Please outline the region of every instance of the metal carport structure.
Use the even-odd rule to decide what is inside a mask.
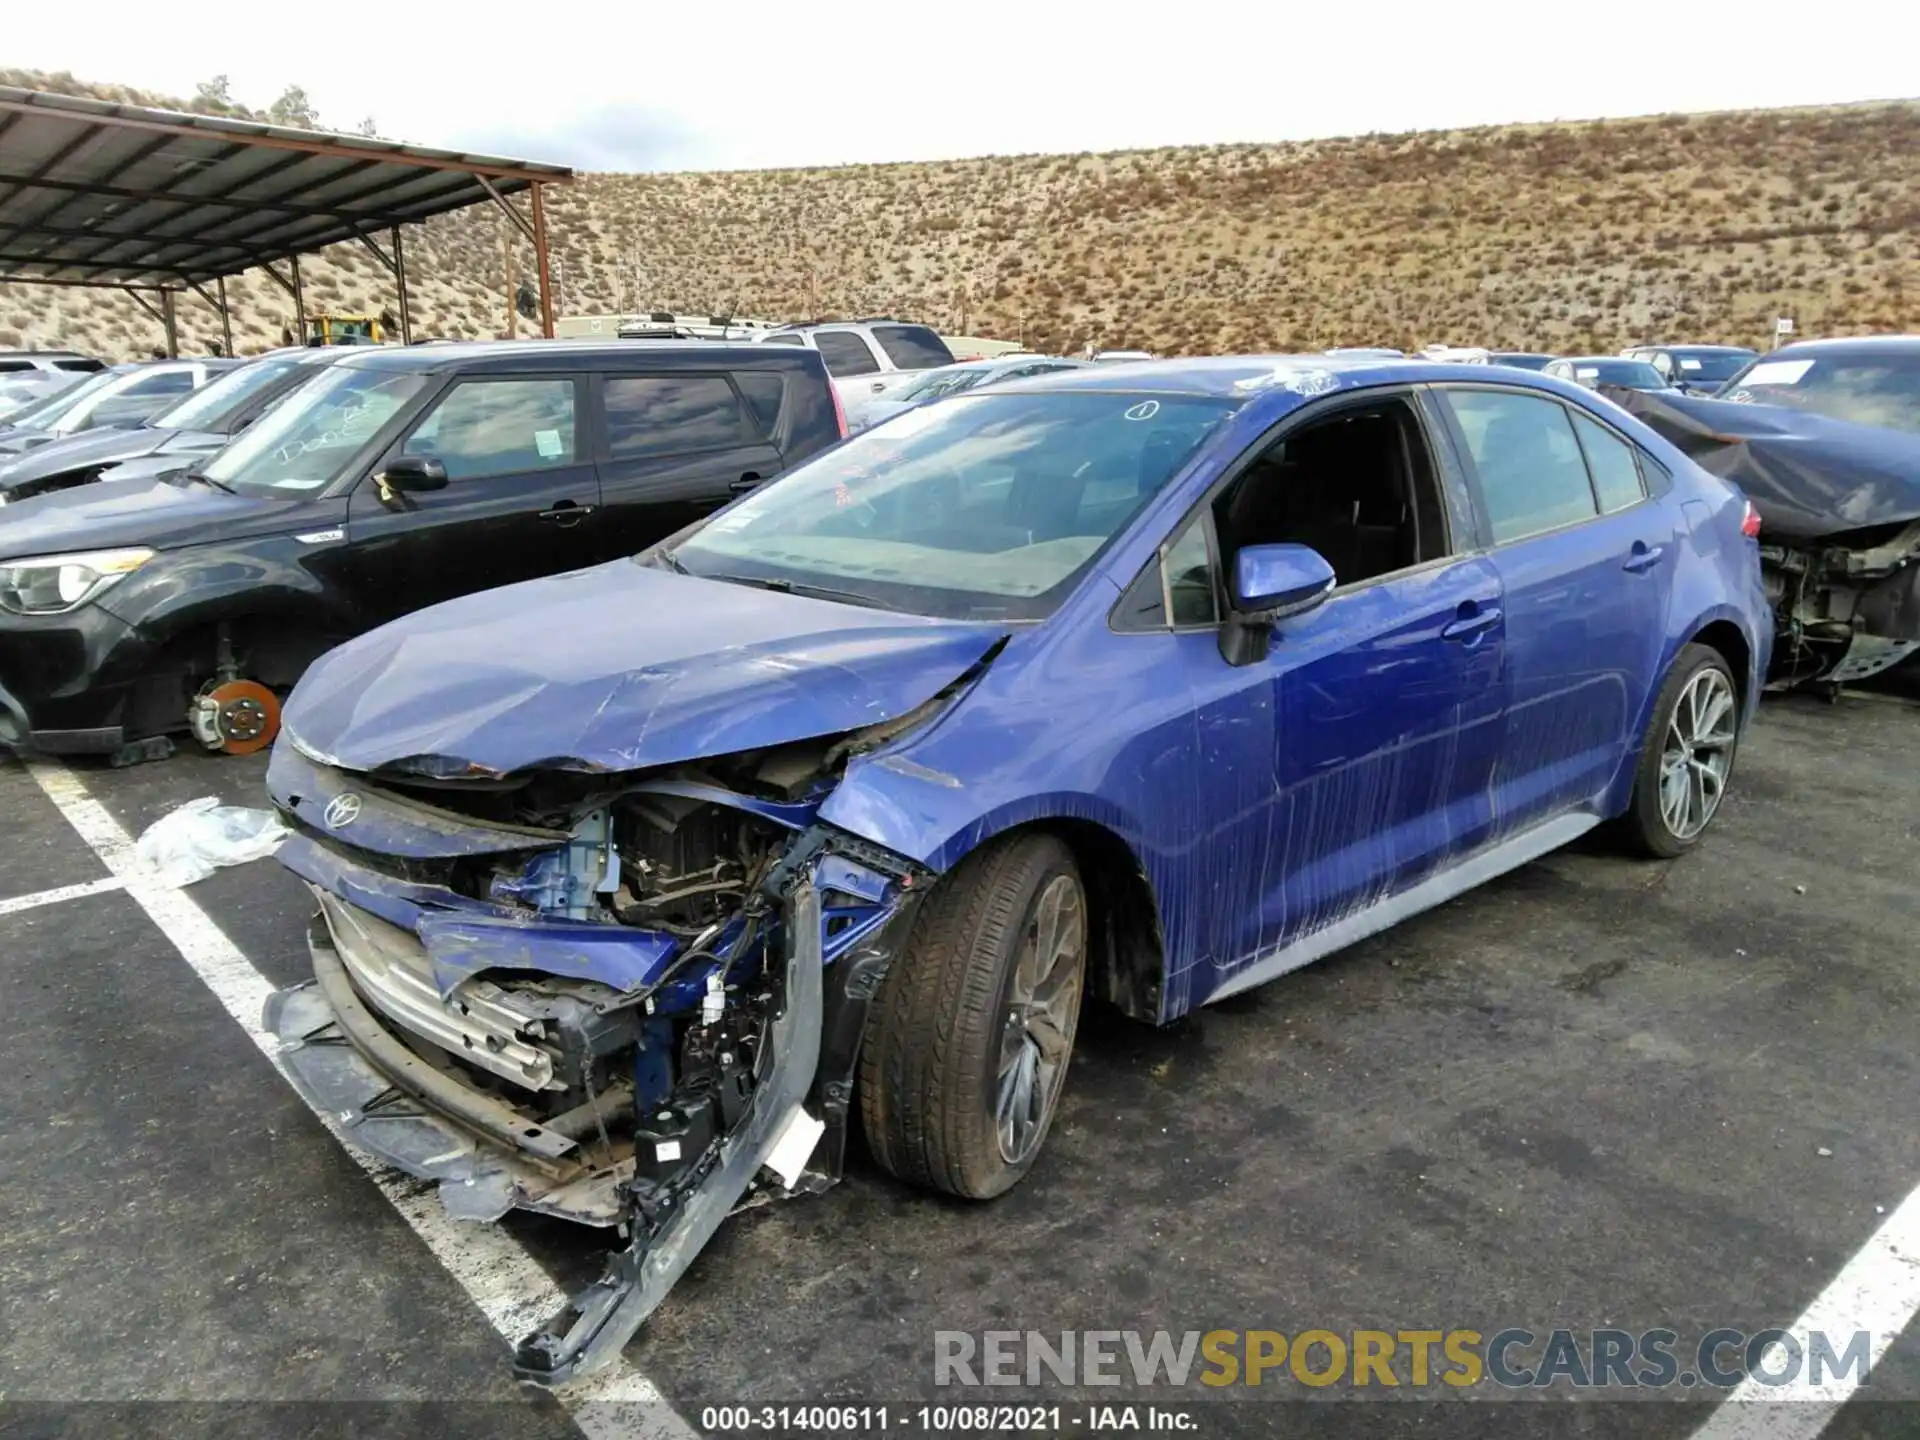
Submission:
[[[0,86],[0,281],[123,289],[166,328],[169,354],[178,352],[175,301],[183,291],[194,291],[220,314],[228,354],[234,348],[224,280],[249,269],[262,268],[292,297],[303,333],[306,318],[298,256],[335,244],[358,241],[372,251],[397,284],[402,342],[412,340],[403,225],[478,203],[496,202],[535,251],[543,334],[554,335],[554,315],[543,191],[547,184],[572,180],[571,168],[359,137]],[[529,191],[531,219],[507,197]]]

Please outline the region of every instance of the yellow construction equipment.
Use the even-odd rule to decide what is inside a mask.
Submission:
[[[380,316],[318,313],[311,313],[306,316],[305,343],[311,346],[382,344],[385,338]]]

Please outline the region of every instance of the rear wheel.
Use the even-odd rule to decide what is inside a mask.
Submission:
[[[1739,702],[1733,676],[1724,658],[1707,646],[1695,644],[1684,647],[1661,687],[1644,736],[1629,809],[1618,823],[1624,839],[1643,854],[1670,859],[1694,847],[1717,813],[1732,772],[1738,738]]]
[[[860,1069],[862,1119],[878,1163],[902,1179],[973,1199],[999,1195],[1021,1180],[1039,1154],[1054,1117],[1071,1056],[1083,988],[1088,930],[1086,895],[1069,850],[1053,836],[1025,835],[997,842],[968,857],[928,896],[902,954],[894,961],[869,1016]]]

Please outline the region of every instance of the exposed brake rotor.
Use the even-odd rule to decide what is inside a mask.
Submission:
[[[246,680],[213,681],[199,693],[189,711],[189,721],[193,734],[207,749],[240,756],[255,753],[272,744],[280,725],[280,703],[272,691],[257,682]]]

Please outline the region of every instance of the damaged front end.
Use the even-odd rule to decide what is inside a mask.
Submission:
[[[310,884],[320,904],[309,935],[315,980],[272,996],[266,1014],[296,1085],[360,1147],[415,1176],[436,1181],[448,1210],[461,1219],[491,1220],[516,1207],[618,1230],[624,1241],[600,1279],[518,1347],[514,1368],[524,1380],[549,1386],[614,1359],[726,1216],[754,1192],[778,1196],[823,1189],[839,1178],[865,1011],[933,875],[817,818],[847,758],[922,718],[911,714],[867,730],[629,773],[546,767],[503,777],[418,760],[365,773],[321,761],[283,741],[274,754],[268,788],[295,831],[280,859]]]
[[[1769,681],[1780,688],[1811,684],[1830,689],[1877,674],[1920,650],[1920,436],[1777,405],[1642,392],[1616,392],[1614,398],[1708,471],[1740,487],[1761,518],[1760,553],[1763,580],[1775,617],[1776,635]]]

